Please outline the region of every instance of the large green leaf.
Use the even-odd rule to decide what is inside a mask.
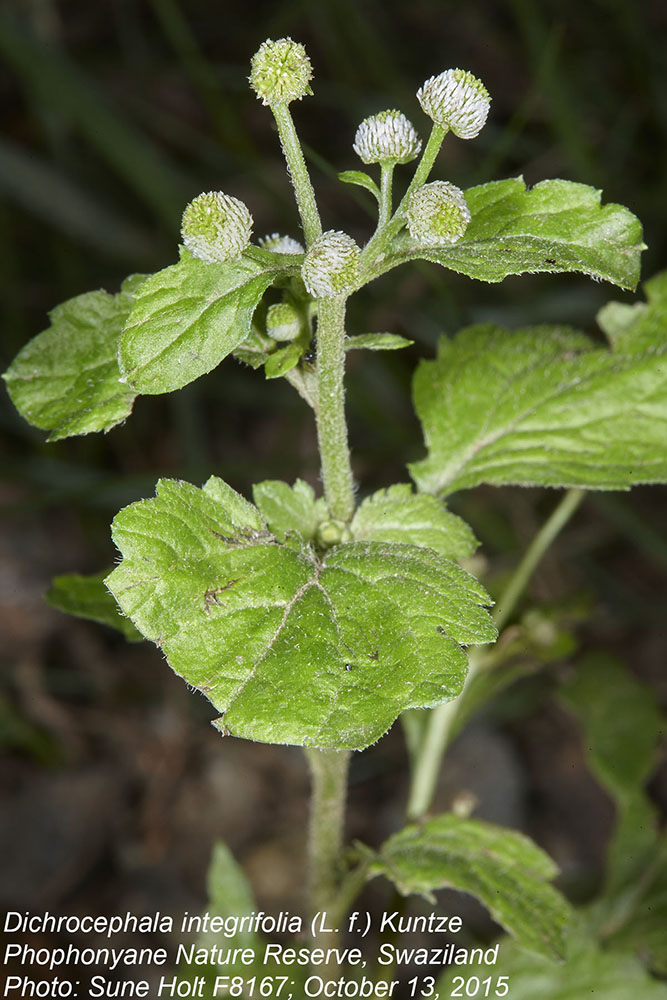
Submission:
[[[597,945],[580,935],[569,940],[565,963],[559,964],[550,962],[541,956],[528,953],[520,949],[514,942],[508,941],[501,945],[497,962],[492,970],[486,965],[467,965],[463,968],[450,967],[437,983],[436,991],[442,998],[451,996],[453,988],[461,989],[457,979],[485,981],[492,974],[492,991],[500,975],[509,985],[508,997],[512,1000],[588,1000],[593,997],[602,1000],[667,1000],[667,985],[653,980],[633,957],[600,950]]]
[[[118,513],[113,526],[114,540],[125,558],[106,581],[121,607],[145,636],[160,645],[173,669],[205,694],[224,716],[216,722],[221,731],[257,740],[334,748],[363,748],[379,738],[404,708],[434,706],[459,694],[468,666],[461,645],[488,642],[496,635],[485,605],[490,600],[480,585],[459,567],[431,550],[405,544],[354,542],[337,546],[320,556],[308,545],[295,547],[295,534],[282,545],[268,529],[259,511],[214,477],[202,490],[183,482],[161,481],[155,498],[131,505]]]
[[[153,275],[138,291],[134,307],[128,319],[120,344],[119,362],[125,380],[137,393],[152,394],[174,391],[212,370],[249,336],[252,314],[264,292],[279,272],[293,265],[283,263],[258,263],[246,257],[223,263],[209,264],[195,258],[182,247],[180,262]]]
[[[420,363],[414,379],[414,402],[423,427],[429,456],[409,468],[419,487],[426,492],[446,494],[482,483],[580,487],[594,489],[626,489],[633,485],[667,481],[667,330],[661,345],[643,353],[621,353],[597,347],[585,335],[564,327],[539,327],[509,331],[487,324],[464,329],[455,339],[440,338],[437,360]]]
[[[402,542],[429,547],[450,558],[458,558],[471,555],[477,547],[477,542],[471,529],[465,521],[448,511],[440,500],[426,494],[414,495],[409,484],[398,484],[377,492],[363,501],[356,511],[351,526],[354,538],[391,542]]]
[[[623,288],[634,289],[639,279],[641,252],[644,248],[641,223],[628,209],[616,204],[601,205],[601,192],[586,185],[558,179],[542,181],[528,191],[521,177],[484,184],[468,189],[465,195],[471,214],[471,220],[462,239],[446,247],[421,247],[411,240],[400,253],[402,258],[421,257],[478,280],[497,282],[509,275],[538,272],[582,272],[597,279],[605,279]]]
[[[418,825],[405,827],[383,845],[370,869],[371,875],[381,874],[391,880],[403,894],[418,893],[433,901],[433,891],[444,887],[462,890],[475,896],[484,903],[495,920],[516,937],[523,946],[551,957],[562,957],[564,950],[564,933],[573,916],[567,901],[548,883],[557,875],[557,867],[540,848],[520,833],[481,821],[461,818],[453,814],[443,814]]]
[[[97,622],[121,631],[128,641],[139,641],[143,638],[129,619],[122,616],[114,599],[104,584],[104,578],[108,575],[108,571],[90,576],[75,574],[59,576],[52,581],[52,585],[45,596],[47,603],[58,610],[68,614]]]
[[[623,353],[639,353],[663,347],[667,338],[667,271],[663,271],[642,285],[648,302],[629,303],[610,302],[599,311],[597,317],[598,323],[608,338],[614,350]]]
[[[50,314],[51,326],[31,340],[20,352],[4,376],[11,399],[26,420],[38,428],[50,431],[49,441],[94,431],[106,431],[126,418],[131,412],[136,393],[121,382],[117,359],[119,337],[132,308],[134,294],[146,278],[136,274],[124,282],[120,294],[111,295],[101,290],[80,295],[57,306]]]

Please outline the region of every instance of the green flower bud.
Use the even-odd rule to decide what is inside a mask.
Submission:
[[[301,320],[298,312],[288,302],[274,303],[267,309],[266,324],[266,332],[273,339],[277,341],[291,341],[297,338],[301,330]]]
[[[181,233],[184,245],[194,256],[208,263],[221,262],[240,256],[250,242],[253,220],[249,210],[243,202],[221,192],[208,192],[198,196],[186,207],[182,219]]]
[[[352,540],[352,534],[347,525],[340,521],[332,520],[328,520],[319,524],[316,535],[316,539],[320,546],[326,548]]]
[[[276,41],[266,40],[252,58],[251,65],[250,84],[264,105],[286,104],[312,93],[309,83],[312,77],[312,67],[303,45],[287,37]]]
[[[314,297],[331,297],[351,291],[358,279],[360,267],[360,249],[353,239],[342,231],[328,231],[318,238],[307,252],[301,271],[304,283],[309,293]]]
[[[425,185],[413,193],[410,199],[407,214],[407,226],[412,237],[423,245],[434,246],[457,242],[462,237],[471,219],[471,215],[462,190],[452,184],[442,181],[436,181]]]
[[[358,127],[352,148],[365,164],[384,163],[390,164],[406,163],[416,158],[421,148],[421,142],[411,122],[398,110],[388,110],[366,118]]]
[[[304,254],[304,248],[299,242],[288,236],[282,236],[278,233],[274,233],[263,237],[259,239],[259,246],[269,251],[284,254]]]
[[[485,123],[488,115],[491,99],[484,85],[469,72],[459,69],[450,69],[426,81],[417,93],[417,97],[425,113],[435,122],[444,128],[449,129],[460,138],[469,139],[478,135]]]

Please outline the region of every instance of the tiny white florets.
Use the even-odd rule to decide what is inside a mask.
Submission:
[[[411,122],[398,110],[388,110],[366,118],[358,127],[352,148],[365,164],[379,163],[407,163],[417,156],[421,148],[421,142]]]
[[[451,129],[459,138],[470,139],[478,135],[485,123],[488,115],[491,99],[484,85],[469,72],[459,69],[450,69],[427,80],[418,91],[417,97],[425,113],[435,122],[444,128]]]
[[[252,232],[253,218],[246,205],[238,199],[220,192],[207,192],[196,197],[185,209],[182,219],[181,232],[184,245],[194,256],[208,263],[221,262],[240,256],[248,245]]]
[[[414,192],[410,199],[407,214],[407,225],[411,236],[423,245],[434,246],[457,242],[463,236],[471,218],[471,214],[465,199],[463,191],[454,185],[443,181],[436,181],[425,185]]]
[[[283,236],[277,233],[272,233],[260,238],[258,242],[260,247],[266,250],[277,253],[286,254],[303,254],[305,251],[303,246],[296,240],[288,236]]]
[[[304,283],[309,293],[314,297],[330,297],[351,291],[358,279],[360,267],[360,248],[350,236],[340,231],[328,231],[318,238],[308,250],[301,271]]]
[[[287,302],[279,302],[269,306],[266,318],[266,332],[273,339],[277,341],[291,341],[297,338],[301,330],[301,322],[299,314],[295,308]]]
[[[265,105],[287,104],[311,93],[312,66],[303,45],[294,41],[290,38],[264,41],[251,60],[250,84]]]

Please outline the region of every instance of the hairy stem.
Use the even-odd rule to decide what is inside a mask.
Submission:
[[[289,174],[294,190],[303,228],[307,248],[322,234],[322,227],[314,192],[301,147],[288,106],[284,104],[278,104],[271,107],[276,122],[283,152],[286,160]]]
[[[346,523],[351,519],[354,509],[354,491],[344,406],[345,324],[346,299],[343,295],[318,299],[317,356],[318,407],[316,415],[319,448],[325,497],[332,518]]]
[[[392,208],[392,193],[394,164],[382,164],[381,169],[381,187],[380,208],[378,224],[378,228],[384,227],[390,219]]]
[[[309,892],[310,916],[327,913],[337,919],[340,915],[336,903],[342,877],[341,866],[348,767],[350,754],[346,752],[307,749],[306,753],[310,768],[312,785],[309,839]],[[325,934],[328,948],[334,946],[337,934]]]
[[[443,755],[449,742],[461,701],[472,680],[479,670],[483,657],[483,650],[473,649],[469,655],[469,668],[463,690],[458,698],[439,706],[431,712],[428,724],[415,762],[407,810],[408,819],[417,819],[426,813],[432,804]],[[494,621],[500,631],[510,616],[541,559],[554,540],[578,507],[585,494],[584,490],[570,489],[566,493],[528,547],[498,602],[493,615]]]

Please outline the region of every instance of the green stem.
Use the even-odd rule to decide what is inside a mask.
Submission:
[[[322,234],[322,227],[314,192],[301,147],[288,106],[284,104],[276,104],[271,107],[276,122],[283,152],[286,160],[289,174],[294,190],[303,228],[307,248]]]
[[[319,449],[322,467],[322,476],[326,501],[332,518],[347,523],[351,518],[354,511],[354,491],[344,407],[345,321],[346,299],[344,295],[318,299],[317,354],[318,408],[316,414]]]
[[[309,906],[311,918],[317,914],[329,913],[338,917],[336,899],[342,880],[340,868],[343,841],[347,778],[350,754],[346,752],[307,749],[306,753],[310,768],[312,785],[309,839]],[[337,933],[325,934],[328,947],[335,947]]]
[[[467,689],[479,670],[483,659],[483,650],[473,649],[469,655],[469,668],[464,687],[458,698],[437,707],[431,713],[424,737],[414,767],[407,809],[408,819],[415,820],[424,815],[431,806],[436,786],[442,758],[449,742],[459,707]],[[569,489],[528,547],[497,604],[493,616],[496,625],[500,631],[510,616],[537,566],[545,553],[577,508],[585,495],[585,491],[578,489]]]
[[[394,164],[382,164],[381,169],[381,186],[380,207],[378,225],[378,229],[383,228],[388,222],[391,216],[392,206],[392,193]]]

